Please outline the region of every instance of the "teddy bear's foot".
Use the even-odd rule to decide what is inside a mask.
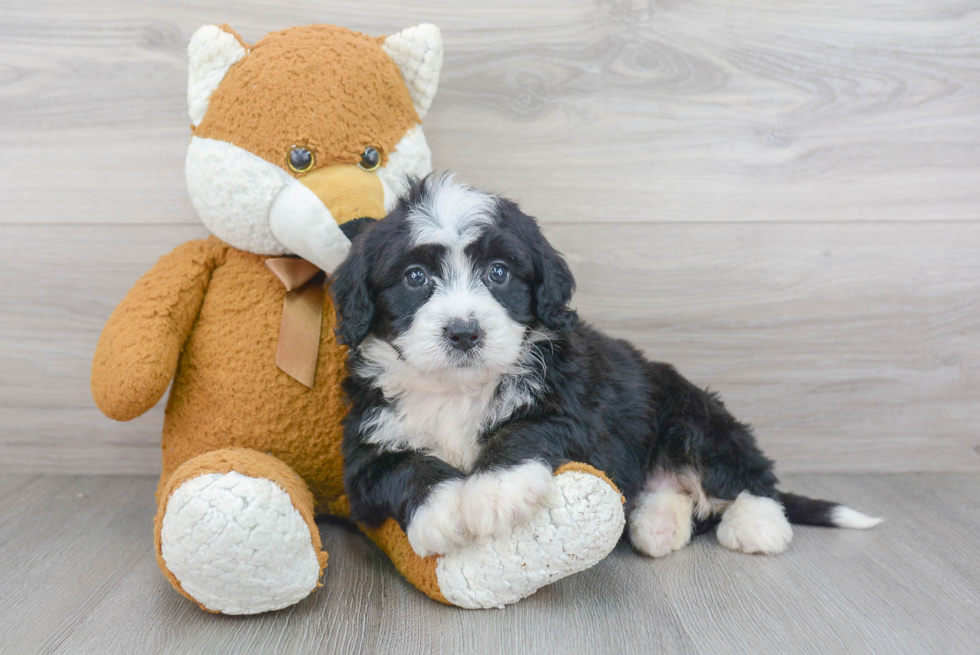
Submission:
[[[170,497],[163,521],[161,540],[162,555],[170,572],[174,574],[185,591],[207,609],[228,614],[250,614],[279,609],[293,604],[306,597],[317,585],[320,569],[307,526],[285,492],[271,480],[249,477],[233,471],[225,474],[205,474],[182,484]]]
[[[258,475],[254,465],[271,456],[244,451],[222,451],[225,459],[243,460],[228,471],[202,472],[169,487],[158,528],[158,552],[161,565],[177,588],[206,610],[228,614],[251,614],[280,609],[302,600],[318,586],[326,555],[319,552],[319,535],[301,511],[312,499],[301,493],[292,494],[278,481],[275,469],[285,465],[280,462],[267,472],[272,478]],[[201,470],[200,458],[194,458],[192,468]],[[291,484],[302,483],[294,474]],[[201,457],[214,459],[214,452]],[[249,475],[234,469],[244,469]]]
[[[529,596],[542,587],[592,566],[603,559],[619,542],[625,523],[622,496],[606,477],[585,464],[570,464],[556,471],[554,490],[528,523],[515,527],[510,534],[483,538],[447,555],[419,558],[412,550],[405,535],[394,521],[390,520],[377,530],[365,530],[382,548],[411,583],[434,599],[468,609],[502,607]]]

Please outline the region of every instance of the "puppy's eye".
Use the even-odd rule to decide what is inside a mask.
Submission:
[[[304,146],[293,146],[288,155],[288,167],[295,173],[304,173],[310,170],[314,166],[315,160],[312,152]]]
[[[372,146],[368,146],[363,153],[359,165],[361,168],[367,171],[374,171],[379,167],[381,160],[381,156],[378,150]]]
[[[507,281],[509,272],[508,268],[503,263],[495,263],[488,269],[487,278],[491,283],[499,285],[503,284]]]
[[[429,281],[424,271],[418,267],[414,267],[405,272],[405,278],[408,286],[417,288],[425,285]]]

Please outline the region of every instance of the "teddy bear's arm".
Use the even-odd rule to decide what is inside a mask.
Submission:
[[[116,420],[130,420],[142,414],[157,403],[166,390],[176,370],[180,353],[200,310],[213,271],[226,248],[214,239],[187,242],[161,258],[148,272],[141,277],[110,316],[97,345],[92,367],[91,388],[96,403],[102,412]]]

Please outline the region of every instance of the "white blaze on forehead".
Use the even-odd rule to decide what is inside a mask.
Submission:
[[[492,197],[465,185],[454,183],[451,174],[437,178],[429,178],[425,183],[425,189],[421,200],[412,207],[408,217],[415,245],[438,244],[453,249],[460,249],[478,239],[484,229],[492,224],[494,201]]]

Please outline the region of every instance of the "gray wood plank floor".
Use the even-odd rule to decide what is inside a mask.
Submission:
[[[980,476],[973,474],[909,474],[901,475],[784,475],[784,488],[840,500],[888,518],[879,528],[866,532],[799,527],[789,552],[773,558],[728,553],[707,534],[676,554],[657,561],[641,558],[623,545],[595,568],[560,582],[505,610],[467,611],[436,605],[407,585],[373,546],[345,525],[325,522],[320,525],[331,559],[323,589],[293,608],[256,618],[207,615],[172,591],[159,573],[152,554],[153,478],[145,477],[0,475],[0,653],[41,653],[563,653],[975,653],[980,634]]]

